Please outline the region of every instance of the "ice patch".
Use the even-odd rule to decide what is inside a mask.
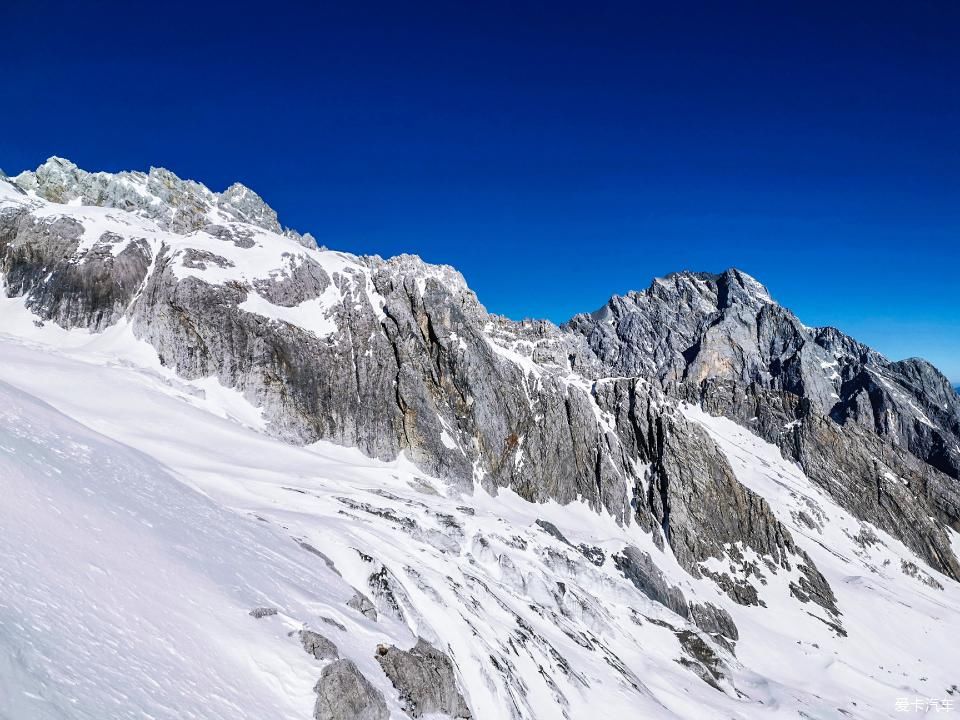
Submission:
[[[272,320],[283,322],[299,327],[321,338],[327,337],[337,331],[337,324],[329,315],[339,298],[339,294],[335,287],[330,285],[321,297],[290,307],[281,306],[271,303],[254,291],[249,292],[246,300],[238,306],[243,311],[253,313]]]

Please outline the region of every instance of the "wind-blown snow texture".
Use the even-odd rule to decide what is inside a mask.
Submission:
[[[37,170],[0,183],[0,523],[0,718],[278,718],[898,717],[897,699],[960,699],[959,493],[960,401],[942,376],[922,361],[890,362],[835,330],[806,328],[753,279],[738,272],[674,275],[558,328],[546,322],[517,323],[487,314],[456,271],[413,258],[363,258],[317,248],[312,238],[280,227],[275,212],[239,184],[220,194],[156,168],[149,173],[91,174],[55,158]]]

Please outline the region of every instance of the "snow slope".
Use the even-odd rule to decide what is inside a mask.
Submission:
[[[278,623],[257,623],[247,615],[250,606],[283,598],[285,613],[304,614],[306,597],[334,600],[346,592],[322,563],[297,563],[283,549],[289,541],[269,527],[236,516],[173,479],[156,461],[92,431],[5,383],[0,386],[0,468],[4,499],[0,511],[0,552],[4,558],[0,623],[0,716],[6,718],[172,718],[301,717],[310,700],[312,674],[284,632],[299,625],[287,614]]]
[[[756,632],[745,633],[737,654],[746,664],[763,663],[770,677],[787,685],[839,699],[849,695],[853,686],[875,707],[892,713],[899,698],[956,699],[960,706],[960,654],[955,641],[960,634],[960,585],[928,568],[901,543],[840,508],[796,466],[784,460],[779,450],[730,420],[711,416],[696,407],[684,406],[684,414],[704,426],[725,453],[740,481],[769,501],[775,513],[826,576],[836,595],[847,635],[818,643],[800,641],[801,648],[790,648],[788,642],[797,632],[796,626],[784,626],[791,609],[770,606],[771,613],[750,613],[741,607],[731,610],[739,625],[748,613],[761,625]],[[862,701],[853,715],[868,717]]]
[[[305,626],[326,633],[385,694],[395,717],[405,717],[398,694],[373,659],[379,642],[410,648],[421,635],[453,656],[461,686],[475,717],[895,718],[898,697],[949,698],[960,668],[960,586],[925,569],[906,548],[845,514],[771,447],[733,423],[683,408],[718,440],[742,482],[765,496],[838,593],[845,638],[790,596],[785,574],[765,573],[764,607],[736,606],[710,582],[691,578],[635,526],[625,528],[581,505],[533,505],[508,492],[459,496],[403,460],[384,464],[328,443],[296,448],[260,433],[259,411],[212,380],[187,383],[160,366],[153,352],[122,324],[100,335],[33,325],[18,299],[0,299],[0,487],[5,501],[0,506],[0,716],[5,720],[41,718],[310,718],[320,664],[300,648],[294,631]],[[628,544],[652,555],[669,580],[691,598],[727,608],[741,630],[735,654],[717,657],[722,676],[716,690],[688,669],[677,631],[696,629],[632,588],[611,561]],[[373,597],[381,616],[376,623],[345,606],[356,587],[370,594],[370,575],[385,577],[389,592]],[[580,544],[603,551],[599,566],[575,550]],[[279,615],[255,620],[248,611],[258,606],[277,608]],[[567,542],[537,526],[538,519],[554,523]]]

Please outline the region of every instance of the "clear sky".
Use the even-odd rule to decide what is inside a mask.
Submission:
[[[0,2],[0,167],[12,174],[57,153],[90,170],[144,169],[157,164],[220,189],[238,179],[263,195],[287,225],[311,232],[331,248],[386,255],[409,252],[459,268],[489,309],[514,317],[548,317],[557,321],[602,305],[611,293],[647,287],[651,277],[682,269],[718,271],[734,265],[754,275],[809,325],[835,325],[894,358],[922,355],[960,382],[960,2],[940,2],[468,3],[228,3],[30,2]]]

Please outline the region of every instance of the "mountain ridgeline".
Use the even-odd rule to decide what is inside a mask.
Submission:
[[[834,328],[807,328],[756,280],[734,268],[718,274],[684,272],[654,280],[647,290],[614,297],[597,312],[578,315],[562,326],[538,320],[518,322],[488,313],[454,268],[426,264],[415,256],[360,257],[319,248],[312,237],[282,228],[275,213],[252,190],[236,184],[221,194],[157,168],[147,173],[89,173],[54,157],[35,171],[0,180],[0,271],[6,296],[21,298],[38,322],[99,333],[124,322],[185,380],[214,377],[261,409],[270,434],[300,445],[326,439],[387,461],[403,453],[425,472],[464,490],[509,488],[532,502],[583,500],[623,524],[638,524],[694,578],[706,578],[741,606],[760,602],[751,580],[707,568],[712,558],[743,564],[740,552],[756,552],[773,572],[796,573],[789,591],[841,631],[843,619],[831,586],[764,499],[740,482],[715,441],[688,416],[691,405],[730,419],[777,447],[845,511],[898,539],[940,573],[960,580],[949,528],[960,532],[960,396],[943,375],[923,360],[890,361]],[[735,643],[738,630],[725,610],[664,597],[719,643]],[[619,560],[623,573],[654,593],[643,558],[625,553]],[[803,524],[816,529],[819,520],[811,511]]]

